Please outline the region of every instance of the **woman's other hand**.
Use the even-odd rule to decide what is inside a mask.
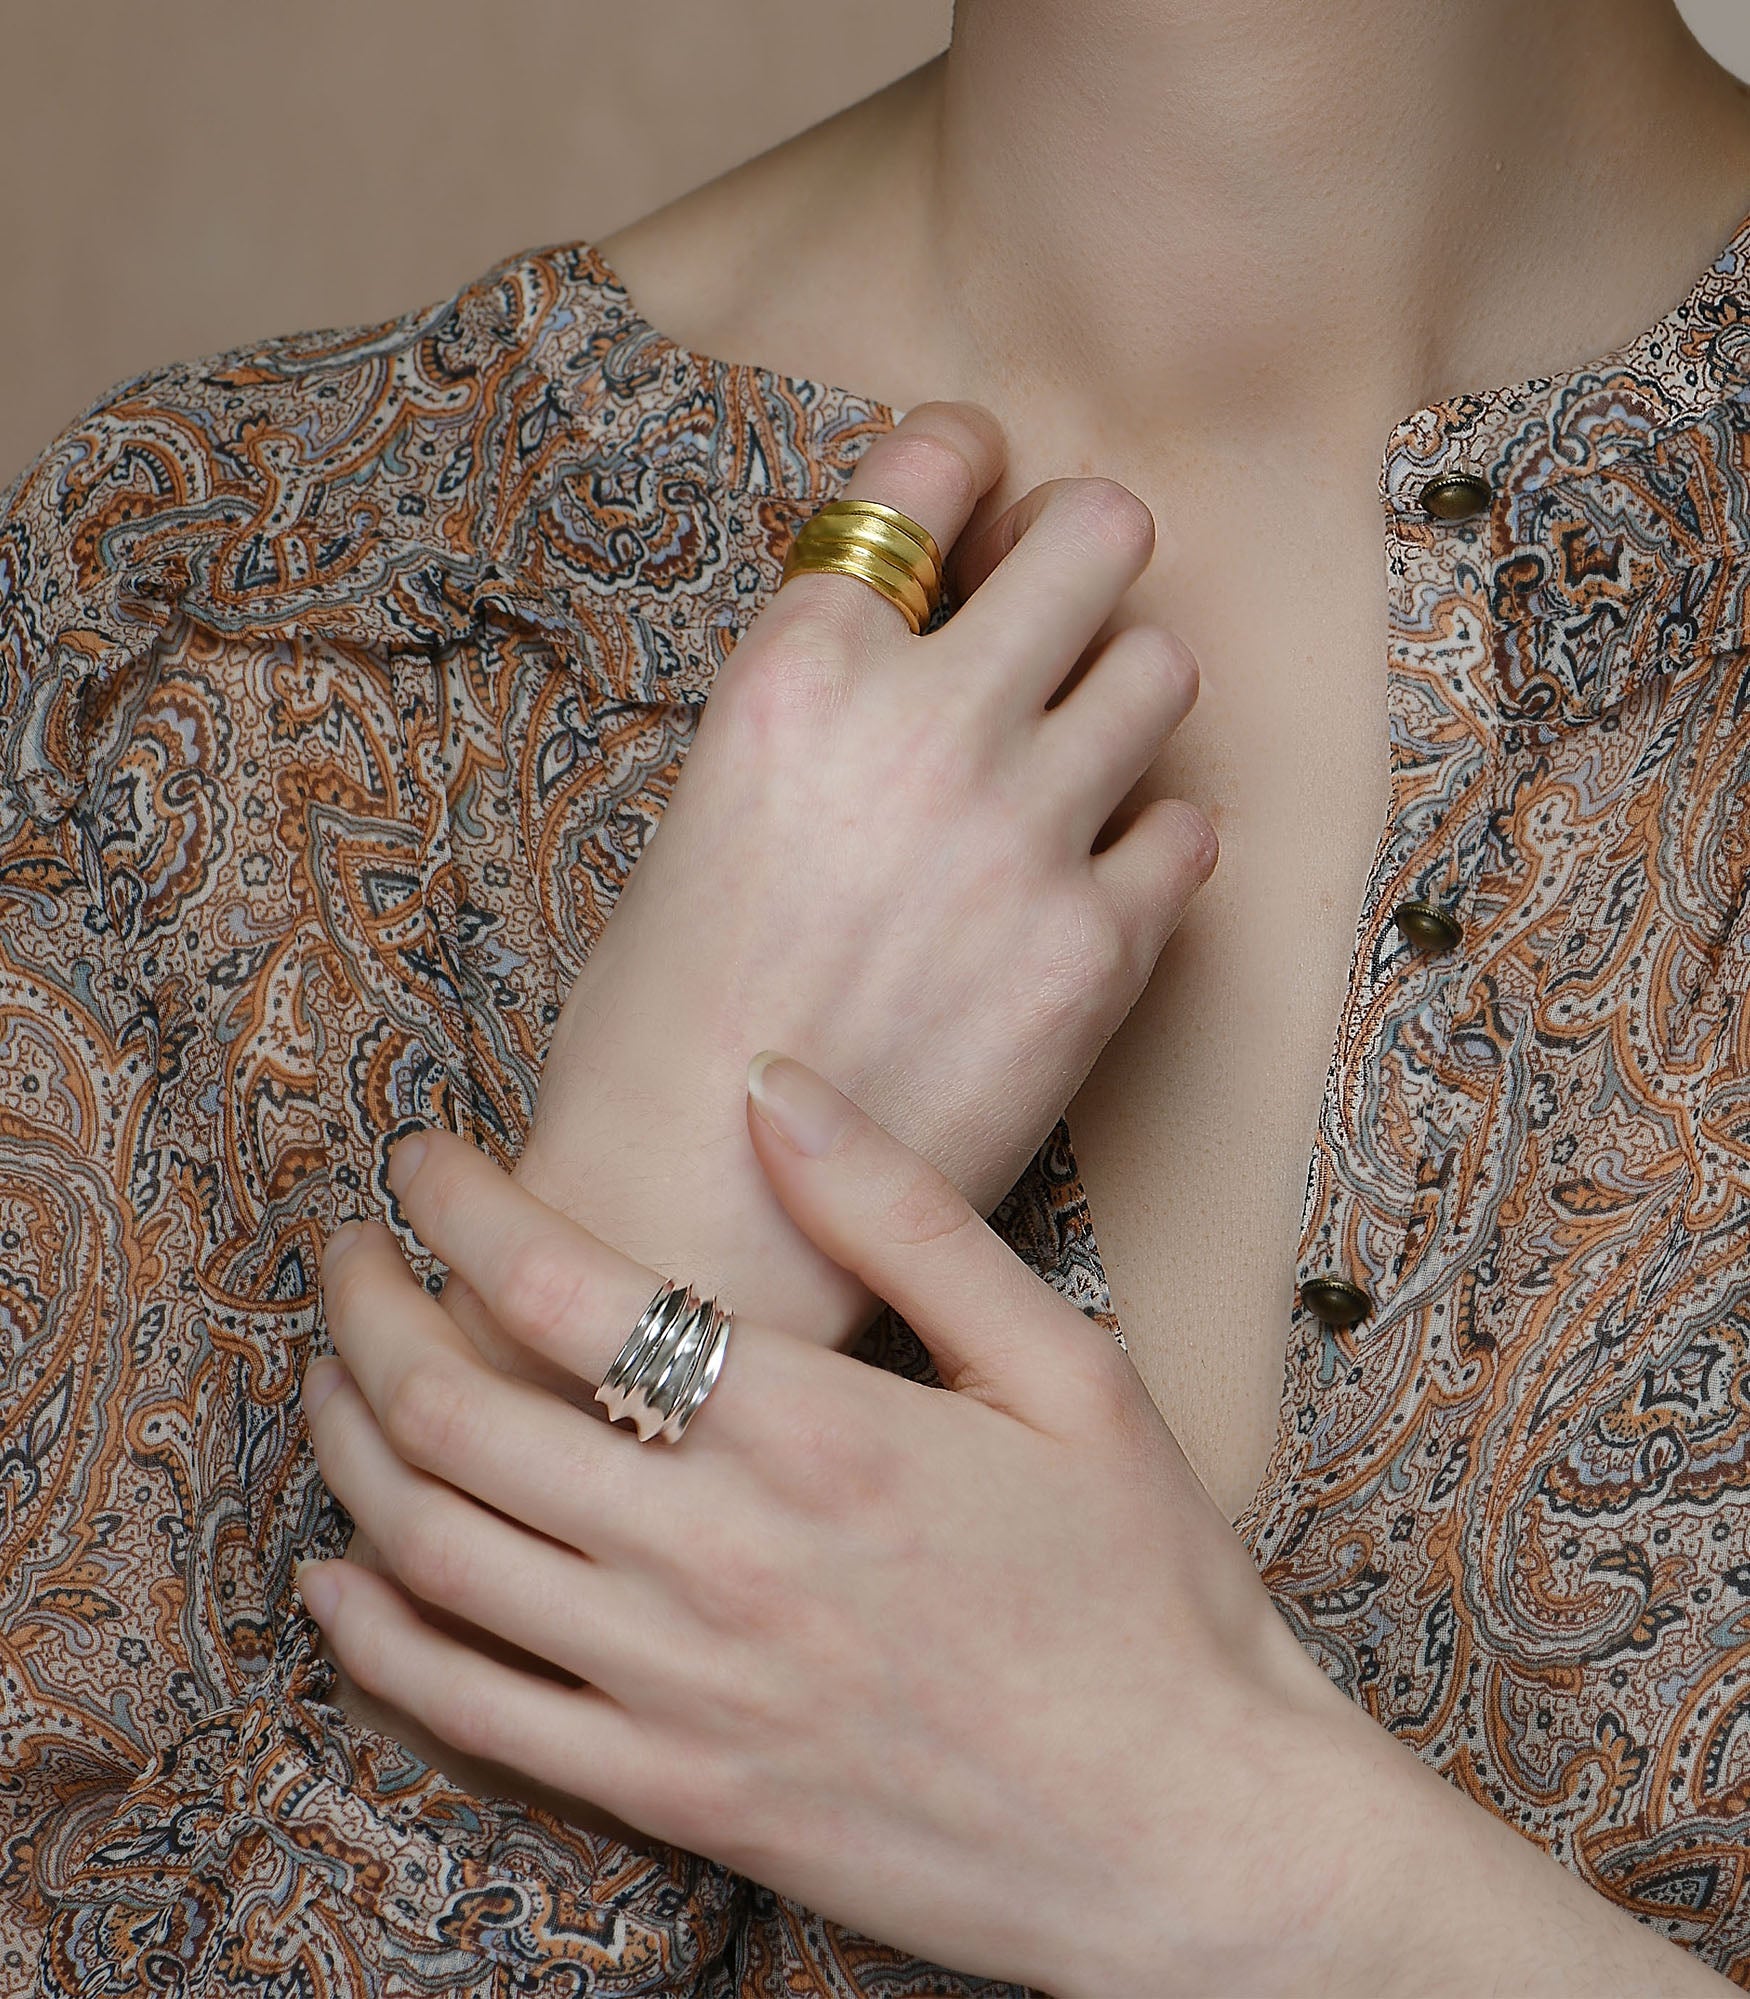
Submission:
[[[899,609],[857,578],[806,573],[785,585],[755,619],[720,672],[662,819],[568,997],[546,1061],[533,1133],[516,1174],[552,1205],[592,1218],[641,1260],[679,1268],[798,1336],[842,1344],[866,1323],[877,1301],[804,1241],[754,1166],[741,1125],[742,1067],[748,1046],[785,1045],[831,1077],[987,1211],[1014,1182],[1146,984],[1161,948],[1216,858],[1213,828],[1189,803],[1162,799],[1123,822],[1122,803],[1196,699],[1198,671],[1189,651],[1162,626],[1118,622],[1114,610],[1152,557],[1155,524],[1145,503],[1113,480],[1074,477],[1037,486],[963,548],[961,533],[1005,463],[997,421],[976,404],[922,404],[863,454],[845,493],[894,505],[929,528],[947,557],[955,615],[937,631],[914,636]]]

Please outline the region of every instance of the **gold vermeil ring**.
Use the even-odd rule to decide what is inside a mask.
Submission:
[[[942,595],[943,563],[938,545],[927,529],[896,508],[866,500],[830,500],[803,524],[786,556],[779,586],[801,573],[839,573],[858,576],[900,607],[915,636],[932,617]]]
[[[896,508],[876,501],[840,498],[824,503],[804,526],[802,534],[812,536],[825,531],[841,533],[838,523],[860,521],[881,524],[891,529],[922,552],[927,568],[923,578],[927,587],[938,588],[942,581],[944,565],[939,546],[927,528]]]

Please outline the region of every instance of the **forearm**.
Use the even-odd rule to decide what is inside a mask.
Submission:
[[[1135,1917],[1106,1927],[1111,1948],[1102,1953],[1074,1914],[1067,1911],[1063,1962],[1073,1968],[1052,1988],[1058,1999],[1144,1999],[1145,1995],[1206,1991],[1300,1999],[1472,1999],[1707,1999],[1730,1986],[1683,1947],[1658,1935],[1452,1785],[1332,1689],[1342,1708],[1309,1714],[1306,1768],[1281,1770],[1282,1825],[1259,1832],[1258,1852],[1232,1855],[1237,1902],[1210,1930],[1173,1905],[1170,1866],[1153,1870],[1161,1889],[1140,1903]],[[1306,1774],[1334,1767],[1344,1774],[1339,1782]],[[1181,1975],[1188,1952],[1197,1961],[1188,1978]]]
[[[744,1057],[712,1054],[698,1067],[672,1063],[654,1085],[630,1085],[622,1078],[602,1078],[598,1088],[569,1088],[563,1118],[539,1119],[514,1173],[520,1184],[626,1254],[753,1318],[821,1344],[848,1346],[880,1307],[868,1288],[832,1263],[798,1230],[773,1193],[748,1141],[745,1105],[745,1061],[756,1051],[750,1044]]]
[[[1404,1751],[1399,1752],[1412,1769],[1395,1835],[1403,1840],[1404,1883],[1396,1932],[1377,1954],[1380,1999],[1469,1999],[1478,1992],[1584,1999],[1707,1999],[1730,1988],[1729,1983],[1681,1946],[1659,1935]]]

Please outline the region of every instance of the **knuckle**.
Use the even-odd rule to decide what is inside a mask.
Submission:
[[[431,1721],[442,1738],[465,1755],[490,1762],[507,1763],[511,1760],[511,1739],[495,1701],[475,1696],[463,1686],[452,1681],[437,1698]]]
[[[1054,941],[1046,945],[1033,988],[1044,1016],[1080,1030],[1090,1025],[1103,1036],[1116,1030],[1133,998],[1129,966],[1132,955],[1117,917],[1095,889],[1075,901],[1066,920],[1055,928]]]
[[[505,1275],[497,1306],[505,1327],[539,1349],[550,1344],[556,1331],[573,1323],[586,1309],[587,1288],[581,1260],[568,1244],[548,1236],[526,1244]]]
[[[908,1247],[919,1247],[943,1241],[977,1218],[962,1194],[944,1174],[927,1167],[909,1170],[885,1199],[881,1216],[883,1232],[890,1240]]]
[[[739,1632],[718,1645],[703,1680],[715,1739],[719,1744],[768,1742],[782,1734],[790,1717],[784,1713],[783,1679],[795,1668],[798,1654],[791,1630],[774,1622],[772,1629],[753,1633]],[[774,1657],[769,1648],[772,1635],[781,1631],[784,1642],[782,1653]]]
[[[1077,905],[1077,922],[1070,953],[1070,964],[1080,989],[1105,994],[1129,977],[1133,954],[1127,931],[1116,910],[1106,900],[1084,899]]]
[[[713,691],[712,704],[724,719],[760,741],[834,709],[841,697],[838,686],[843,670],[831,654],[836,642],[831,633],[826,593],[811,590],[785,629],[738,648]]]
[[[780,1576],[758,1550],[731,1544],[714,1549],[711,1559],[694,1571],[694,1611],[718,1634],[743,1636],[763,1634],[779,1616]]]
[[[430,1503],[410,1512],[398,1526],[392,1557],[398,1579],[416,1596],[434,1604],[453,1605],[463,1602],[469,1575],[467,1555],[450,1529],[445,1509]]]
[[[1152,554],[1156,540],[1156,520],[1147,503],[1131,489],[1110,478],[1094,477],[1078,481],[1077,504],[1087,517],[1091,530],[1109,545],[1145,558]]]
[[[785,1497],[819,1519],[867,1519],[891,1499],[890,1452],[876,1447],[856,1414],[837,1406],[803,1404],[793,1409],[785,1430],[784,1450],[773,1459],[773,1468],[782,1481]]]
[[[994,746],[989,737],[980,733],[974,698],[957,690],[894,721],[889,734],[892,782],[904,791],[909,810],[933,820],[950,815],[957,827],[965,824],[967,800],[984,790]]]
[[[1085,1336],[1079,1331],[1066,1357],[1065,1392],[1076,1399],[1087,1422],[1097,1422],[1110,1429],[1126,1419],[1133,1411],[1139,1384],[1134,1365],[1127,1354],[1105,1330],[1091,1324]]]
[[[422,1362],[411,1367],[393,1384],[382,1413],[382,1429],[399,1456],[412,1463],[424,1466],[456,1463],[468,1440],[471,1423],[471,1400],[454,1369]]]
[[[970,512],[981,494],[972,459],[941,429],[899,427],[893,430],[871,450],[871,468],[882,486],[899,493],[926,492],[965,514]],[[949,427],[958,427],[963,420],[953,404],[922,405],[908,413],[908,423],[930,408],[949,412]]]

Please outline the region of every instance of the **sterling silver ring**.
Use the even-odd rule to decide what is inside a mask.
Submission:
[[[594,1399],[605,1407],[610,1423],[632,1417],[641,1443],[658,1438],[676,1444],[713,1386],[721,1370],[734,1315],[712,1300],[701,1300],[690,1285],[683,1287],[666,1278],[637,1322],[596,1391]]]

